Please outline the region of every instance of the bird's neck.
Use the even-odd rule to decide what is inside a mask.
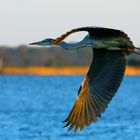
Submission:
[[[90,46],[94,46],[94,40],[89,38],[89,36],[86,36],[82,41],[75,43],[71,44],[63,41],[64,42],[61,42],[57,45],[59,45],[65,49],[76,49],[82,47],[86,47],[92,45]]]

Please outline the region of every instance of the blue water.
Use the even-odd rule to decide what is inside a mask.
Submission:
[[[131,140],[140,140],[140,76],[133,76],[125,77],[118,92],[109,105],[105,112],[99,120],[94,124],[93,124],[82,131],[75,134],[72,132],[67,133],[67,128],[63,128],[64,124],[62,122],[68,114],[76,98],[78,89],[81,82],[84,76],[11,76],[1,75],[0,78],[0,140],[87,140],[122,140],[126,139]]]

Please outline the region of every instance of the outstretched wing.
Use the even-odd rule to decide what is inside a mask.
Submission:
[[[102,111],[103,113],[108,104],[109,103],[119,87],[124,75],[126,65],[126,61],[124,52],[120,51],[110,51],[103,49],[94,49],[93,51],[94,55],[92,63],[88,72],[79,90],[78,95],[78,96],[70,113],[65,121],[66,123],[65,127],[70,125],[69,130],[71,130],[74,126],[76,132],[80,127],[80,131],[81,130],[86,126],[90,125],[91,123],[96,121],[99,116],[100,118]]]

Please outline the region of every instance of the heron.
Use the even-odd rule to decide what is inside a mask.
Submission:
[[[129,37],[124,31],[110,28],[100,27],[92,26],[94,27],[82,27],[70,30],[64,34],[59,37],[55,39],[48,38],[41,41],[31,43],[30,45],[38,45],[42,46],[49,45],[57,45],[67,50],[76,49],[84,47],[88,47],[92,48],[93,54],[92,62],[88,71],[85,77],[80,86],[76,100],[69,114],[64,122],[65,124],[64,128],[69,126],[68,131],[74,128],[74,130],[76,133],[79,129],[82,130],[87,126],[97,121],[101,115],[105,110],[110,102],[117,91],[123,79],[127,63],[127,55],[134,53],[140,55],[136,50],[140,50],[140,48],[135,47]],[[85,30],[88,34],[79,42],[72,44],[65,42],[64,39],[73,33],[80,32]]]

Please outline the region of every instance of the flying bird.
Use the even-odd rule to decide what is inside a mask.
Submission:
[[[123,78],[125,70],[127,63],[127,55],[133,53],[140,54],[134,50],[140,50],[140,49],[135,47],[130,39],[126,33],[120,30],[108,28],[100,27],[80,27],[82,28],[77,28],[70,31],[55,39],[50,38],[37,42],[32,43],[29,45],[42,45],[40,46],[49,45],[57,45],[67,50],[76,49],[83,47],[88,47],[92,48],[93,54],[93,58],[92,63],[83,81],[80,86],[78,93],[78,96],[68,116],[64,122],[66,123],[65,127],[69,126],[68,132],[74,127],[75,133],[78,129],[83,130],[85,126],[89,126],[92,122],[96,122],[99,117],[101,117],[101,113],[103,113],[114,95],[117,91]],[[66,37],[74,33],[81,31],[87,31],[89,35],[86,35],[84,39],[77,43],[73,44],[68,43],[63,41]]]

